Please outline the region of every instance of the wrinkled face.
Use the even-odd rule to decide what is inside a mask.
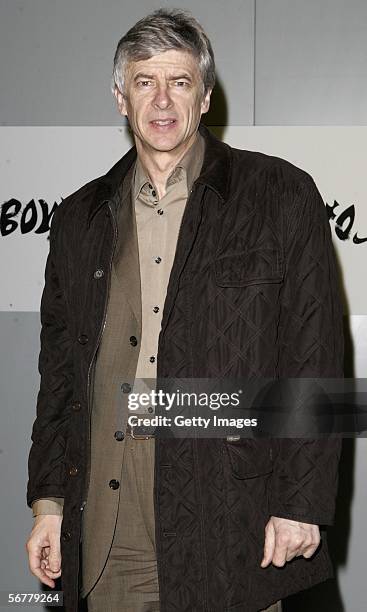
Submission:
[[[154,56],[149,59],[130,63],[126,65],[124,95],[116,88],[115,93],[120,113],[127,116],[136,140],[145,148],[152,151],[177,151],[186,147],[197,130],[202,113],[208,112],[211,90],[203,98],[203,84],[198,65],[197,59],[189,52],[178,50],[169,50]]]

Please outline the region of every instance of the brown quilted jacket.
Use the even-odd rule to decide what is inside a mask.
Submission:
[[[186,205],[164,307],[157,359],[158,378],[224,378],[343,377],[342,307],[330,229],[324,205],[311,176],[284,160],[255,152],[239,150],[220,142],[203,125],[199,127],[207,143],[203,168]],[[333,576],[324,526],[333,523],[340,440],[290,439],[180,439],[161,438],[156,440],[155,495],[157,554],[161,612],[255,612],[292,593],[304,589]],[[29,459],[28,506],[37,498],[52,496],[65,497],[61,539],[62,577],[66,612],[77,612],[80,581],[80,528],[89,453],[89,418],[90,376],[103,327],[115,237],[114,210],[111,201],[118,185],[137,155],[134,147],[105,175],[87,184],[63,201],[53,216],[41,309],[42,332],[39,364],[41,380]],[[322,525],[322,542],[312,559],[296,558],[281,568],[261,568],[265,525],[271,515]],[[105,271],[97,278],[92,275],[97,269]]]

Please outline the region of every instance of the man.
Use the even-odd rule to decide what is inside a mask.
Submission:
[[[235,148],[219,142],[199,121],[208,110],[215,77],[213,53],[209,40],[196,20],[183,11],[162,9],[139,21],[120,41],[115,56],[113,87],[120,113],[128,118],[136,144],[107,174],[89,183],[64,200],[53,216],[41,309],[40,389],[30,451],[27,502],[37,517],[27,543],[31,572],[51,588],[61,574],[66,612],[76,612],[80,595],[87,598],[89,611],[237,611],[281,610],[281,599],[333,576],[324,527],[333,523],[340,446],[338,440],[290,439],[174,439],[136,435],[126,422],[126,398],[136,382],[169,378],[342,377],[343,344],[342,311],[330,231],[323,202],[311,177],[285,160]],[[121,409],[117,391],[125,398]]]

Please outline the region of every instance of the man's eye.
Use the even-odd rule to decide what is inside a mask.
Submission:
[[[189,85],[187,81],[177,81],[174,83],[180,87],[184,87]]]
[[[144,87],[148,86],[151,82],[152,81],[146,80],[142,81],[138,81],[138,86],[143,87]]]

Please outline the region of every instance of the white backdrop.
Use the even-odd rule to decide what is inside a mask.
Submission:
[[[11,233],[1,237],[0,271],[2,280],[0,310],[38,311],[43,283],[43,271],[48,248],[47,234],[34,233],[41,221],[41,207],[37,201],[43,198],[51,209],[54,202],[60,203],[61,199],[88,181],[104,173],[127,151],[131,144],[127,128],[105,127],[4,127],[0,129],[0,153],[1,199],[3,203],[13,198],[21,203],[21,212],[13,219],[19,226]],[[367,315],[367,292],[361,278],[361,264],[367,252],[367,242],[357,244],[352,240],[355,235],[360,239],[367,238],[367,184],[365,179],[367,127],[230,127],[225,130],[224,140],[235,147],[261,151],[284,158],[304,169],[312,175],[325,201],[331,206],[337,200],[336,219],[330,221],[342,271],[347,300],[344,311],[351,315]],[[22,234],[19,225],[20,216],[28,202],[34,198],[37,214],[37,223],[33,231]],[[335,228],[341,214],[354,205],[355,216],[348,239],[342,240],[335,235]],[[350,222],[348,215],[340,227],[344,231]]]

